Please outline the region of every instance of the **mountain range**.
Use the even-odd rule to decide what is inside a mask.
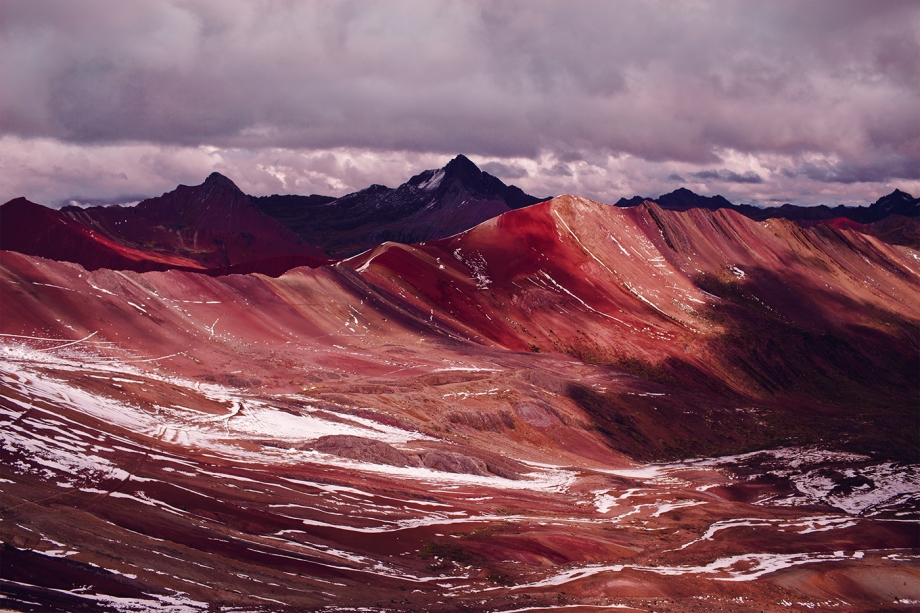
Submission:
[[[759,207],[747,204],[733,204],[720,195],[710,197],[698,195],[684,187],[652,200],[667,210],[684,211],[696,208],[712,210],[731,209],[758,222],[768,219],[790,219],[802,225],[829,224],[876,236],[887,242],[920,248],[920,199],[897,189],[867,207],[838,205],[832,208],[826,205],[804,206],[786,204],[776,207]],[[638,196],[629,199],[621,198],[615,205],[622,207],[636,206],[649,199]]]
[[[680,188],[672,192],[653,199],[636,196],[630,199],[621,198],[615,205],[622,207],[636,206],[647,200],[652,200],[667,210],[684,211],[696,208],[715,210],[726,208],[734,210],[756,221],[778,218],[810,221],[827,220],[843,218],[859,223],[866,224],[879,221],[891,215],[914,217],[920,216],[920,199],[897,189],[866,207],[839,205],[833,208],[826,205],[809,206],[785,205],[764,208],[746,204],[735,205],[720,195],[710,197],[698,195],[685,188]]]
[[[253,203],[263,212],[279,221],[305,240],[337,258],[351,256],[387,241],[412,243],[442,238],[464,231],[500,214],[545,200],[528,195],[515,186],[507,186],[495,177],[480,170],[465,156],[459,155],[441,169],[424,171],[393,190],[378,184],[337,199],[323,196],[270,196],[253,198]]]
[[[185,186],[133,206],[65,207],[57,211],[18,197],[0,207],[0,249],[78,263],[91,270],[103,267],[139,271],[178,269],[202,271],[211,275],[257,272],[276,276],[296,266],[316,266],[358,254],[388,241],[409,244],[451,236],[505,213],[544,201],[479,170],[467,157],[459,155],[441,169],[424,171],[393,190],[378,184],[342,197],[282,195],[255,197],[244,194],[230,179],[214,172],[200,186]],[[800,207],[789,204],[769,209],[731,203],[721,196],[705,197],[682,188],[653,200],[637,196],[616,202],[617,207],[634,207],[651,200],[666,210],[685,211],[697,208],[710,210],[731,209],[757,221],[778,218],[795,220],[802,225],[829,224],[876,236],[890,243],[917,247],[920,243],[920,200],[897,190],[867,207]]]
[[[529,197],[458,157],[441,170],[423,172],[395,190],[378,186],[337,199],[315,196],[249,197],[220,174],[130,207],[49,209],[20,198],[0,206],[0,482],[3,488],[0,584],[9,610],[311,611],[374,610],[490,613],[511,610],[786,610],[785,602],[810,610],[889,610],[920,599],[915,560],[920,503],[916,404],[920,393],[920,253],[864,230],[873,224],[915,222],[916,201],[898,191],[868,209],[889,213],[875,221],[753,219],[731,206],[684,192],[616,207],[568,194],[545,200]]]
[[[242,265],[254,266],[256,270],[270,268],[280,261],[298,265],[316,265],[330,261],[327,255],[304,241],[279,222],[257,210],[252,203],[229,179],[213,172],[200,186],[182,186],[162,196],[145,200],[135,206],[112,206],[84,208],[69,206],[56,211],[20,197],[0,206],[0,245],[3,249],[78,263],[89,269],[110,268],[139,271],[179,269],[225,274]]]

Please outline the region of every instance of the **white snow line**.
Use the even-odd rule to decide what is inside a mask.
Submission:
[[[130,301],[127,301],[129,305],[130,305],[137,309],[145,314],[149,314],[148,313],[143,307]]]
[[[597,262],[612,275],[616,277],[617,275],[589,250],[580,240],[577,236],[566,223],[554,208],[553,212],[567,230],[579,245],[583,248],[585,252]]]
[[[664,311],[646,298],[640,293],[628,282],[624,282],[624,284],[631,293],[644,302],[670,319],[674,319],[671,315]]]
[[[59,349],[79,343],[83,342],[94,336],[98,333],[98,330],[93,332],[87,336],[81,339],[69,342],[55,347],[44,349],[36,349],[35,352],[43,352],[55,350]]]
[[[629,326],[625,322],[615,317],[602,312],[592,307],[586,303],[580,298],[574,294],[557,282],[547,273],[541,270],[539,272],[557,287],[567,294],[575,299],[584,306],[590,310],[603,316],[614,320],[624,325]]]
[[[0,337],[21,338],[27,339],[44,341],[65,342],[70,342],[66,339],[39,337],[27,335],[7,334],[0,334]]]
[[[50,287],[67,291],[71,291],[73,292],[77,290],[75,290],[56,285],[46,283],[42,283],[33,281],[31,283],[34,285]]]
[[[88,281],[87,282],[92,288],[107,294],[115,296],[116,294],[108,290],[99,287]]]
[[[610,234],[608,232],[608,237],[614,242],[627,257],[631,257],[631,256],[627,250],[621,245],[617,239]]]

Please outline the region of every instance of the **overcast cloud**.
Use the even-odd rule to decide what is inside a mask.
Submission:
[[[51,205],[67,201],[129,201],[202,180],[212,169],[225,173],[248,193],[346,193],[377,182],[395,186],[423,168],[437,167],[462,152],[486,169],[538,196],[570,192],[608,202],[638,194],[652,197],[684,185],[700,193],[754,203],[866,203],[897,187],[920,194],[920,3],[908,1],[694,2],[387,1],[283,2],[253,1],[59,2],[0,0],[0,202],[19,195]]]

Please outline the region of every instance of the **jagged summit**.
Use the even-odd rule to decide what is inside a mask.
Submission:
[[[444,169],[446,176],[477,178],[484,174],[479,167],[463,154],[459,154],[448,162]]]
[[[793,220],[802,225],[812,225],[826,223],[840,224],[881,238],[887,242],[915,247],[919,245],[920,227],[916,218],[920,215],[920,200],[907,193],[897,189],[868,206],[852,206],[838,205],[832,208],[826,205],[806,206],[787,204],[771,207],[761,207],[748,204],[734,204],[719,195],[709,197],[699,195],[684,187],[653,199],[638,196],[620,199],[615,206],[623,208],[636,207],[649,199],[665,210],[684,211],[695,208],[714,210],[728,208],[756,221],[778,218]],[[873,224],[883,224],[877,229]]]
[[[274,271],[302,256],[313,258],[311,264],[349,257],[388,241],[409,244],[444,238],[470,229],[488,219],[547,200],[534,197],[484,171],[462,153],[449,160],[442,168],[425,170],[394,189],[377,183],[343,197],[282,195],[255,197],[246,195],[229,177],[212,171],[200,185],[179,185],[172,191],[130,206],[65,207],[50,215],[44,206],[17,197],[3,206],[3,245],[25,253],[80,262],[89,267],[108,267],[148,270],[148,259],[157,266],[220,269],[271,259],[280,262]],[[920,246],[920,200],[898,188],[869,206],[784,206],[763,208],[746,204],[735,205],[720,195],[704,196],[682,187],[653,199],[637,196],[617,201],[618,208],[636,207],[650,201],[669,211],[730,209],[757,221],[775,218],[791,219],[804,226],[826,224],[870,234],[892,244]],[[57,233],[67,233],[52,240],[45,230],[53,219]]]
[[[682,187],[670,193],[661,195],[656,201],[664,208],[675,210],[686,210],[692,208],[703,208],[713,210],[729,207],[733,204],[719,194],[711,197],[699,195],[686,188]]]
[[[234,190],[242,194],[243,193],[233,181],[224,175],[217,172],[211,172],[201,186],[208,188],[222,188]]]
[[[654,202],[665,209],[682,211],[697,208],[712,210],[735,206],[719,194],[711,197],[699,195],[683,186],[671,192],[664,194],[656,198],[648,198],[641,196],[635,196],[629,199],[621,198],[615,205],[619,207],[630,207],[639,205],[648,200]]]
[[[910,194],[897,189],[887,195],[880,198],[868,208],[875,210],[884,215],[898,214],[910,217],[920,215],[920,198],[915,198]]]
[[[425,170],[396,188],[374,185],[337,199],[323,200],[318,197],[274,196],[252,199],[259,209],[278,220],[307,241],[338,257],[351,256],[387,241],[410,243],[446,237],[471,228],[484,221],[506,212],[535,204],[544,200],[527,194],[515,186],[506,184],[496,177],[480,170],[467,156],[457,155],[442,168]]]

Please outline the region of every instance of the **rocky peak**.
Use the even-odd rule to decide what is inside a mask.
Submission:
[[[459,154],[449,162],[444,168],[446,177],[473,181],[480,180],[484,173],[479,169],[477,165],[470,160],[466,156]]]
[[[225,176],[217,172],[212,172],[205,180],[201,187],[213,189],[228,189],[241,194],[243,193],[234,182]]]
[[[885,215],[898,214],[908,216],[915,216],[920,215],[920,199],[914,197],[910,194],[895,188],[893,192],[879,199],[868,208]]]
[[[682,187],[670,193],[661,196],[655,200],[659,205],[666,209],[683,210],[694,208],[702,208],[714,210],[733,206],[730,202],[720,195],[709,197],[699,195],[684,187]]]

